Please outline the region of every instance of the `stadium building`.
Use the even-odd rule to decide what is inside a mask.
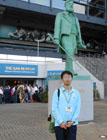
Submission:
[[[39,85],[47,85],[47,78],[56,75],[60,74],[64,68],[65,56],[57,53],[57,46],[53,44],[52,40],[47,36],[47,32],[53,34],[54,30],[54,25],[55,17],[57,13],[64,10],[64,0],[10,0],[0,0],[0,85],[4,86],[7,84],[12,85],[17,84],[22,82],[30,84],[36,83]],[[75,58],[84,68],[88,70],[91,75],[96,78],[93,85],[100,87],[102,98],[107,97],[107,0],[74,0],[74,9],[75,13],[79,19],[81,28],[83,43],[87,45],[87,49],[78,48],[78,54]],[[104,84],[104,91],[102,91],[101,92],[100,81]],[[103,97],[103,92],[105,93]]]

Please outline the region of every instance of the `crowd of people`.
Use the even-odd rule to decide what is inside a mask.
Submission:
[[[25,103],[36,102],[40,102],[40,97],[43,92],[44,90],[46,90],[41,87],[38,88],[38,85],[36,84],[31,85],[30,83],[29,85],[22,83],[24,84],[19,84],[15,86],[11,87],[8,85],[7,85],[4,87],[0,86],[0,101],[1,105],[3,103],[7,104],[5,103],[23,103],[27,102]]]

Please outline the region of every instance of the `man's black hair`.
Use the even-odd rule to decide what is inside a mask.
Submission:
[[[63,79],[63,75],[66,74],[71,75],[72,79],[73,78],[73,74],[71,72],[66,70],[67,71],[63,71],[61,74],[61,79]]]

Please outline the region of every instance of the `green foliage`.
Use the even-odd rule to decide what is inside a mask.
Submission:
[[[93,90],[94,97],[94,101],[100,100],[100,96],[99,92],[95,87]]]
[[[40,102],[47,103],[48,101],[48,90],[44,91],[42,94],[41,92],[40,98]]]

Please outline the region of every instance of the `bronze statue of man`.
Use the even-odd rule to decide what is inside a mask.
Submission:
[[[76,76],[76,73],[73,68],[73,57],[75,53],[76,55],[77,51],[77,47],[87,48],[86,47],[86,46],[82,44],[81,34],[80,30],[80,26],[78,20],[79,19],[75,16],[74,11],[73,5],[74,5],[73,1],[71,0],[67,0],[65,3],[65,7],[66,11],[60,12],[56,15],[55,25],[54,32],[54,43],[58,45],[58,52],[63,53],[61,54],[66,54],[66,61],[65,70],[68,70],[72,72],[74,76],[75,74]]]

